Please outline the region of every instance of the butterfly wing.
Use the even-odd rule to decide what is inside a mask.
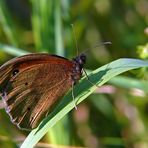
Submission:
[[[40,122],[53,108],[58,101],[71,87],[73,82],[71,78],[73,66],[72,62],[64,58],[56,56],[52,56],[45,54],[32,54],[16,58],[11,60],[5,64],[0,68],[0,90],[3,99],[6,105],[6,111],[10,116],[13,123],[17,124],[18,127],[28,129],[32,129],[38,126]]]

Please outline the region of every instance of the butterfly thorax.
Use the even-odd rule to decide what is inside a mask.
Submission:
[[[82,70],[86,61],[86,56],[84,54],[80,54],[80,55],[73,59],[74,66],[73,67],[72,75],[72,79],[74,83],[74,84],[81,78],[82,74]]]

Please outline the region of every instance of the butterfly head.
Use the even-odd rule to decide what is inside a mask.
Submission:
[[[74,84],[81,78],[82,74],[82,70],[86,61],[86,55],[84,54],[80,54],[80,55],[73,59],[74,67],[73,68],[72,75],[72,79],[74,83]]]
[[[81,70],[86,62],[86,55],[82,53],[83,54],[81,54],[74,59],[74,61],[80,66]]]

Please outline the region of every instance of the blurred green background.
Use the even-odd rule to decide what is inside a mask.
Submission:
[[[1,66],[5,62],[14,57],[33,52],[46,52],[59,55],[64,56],[70,59],[76,56],[77,52],[71,24],[74,24],[74,28],[80,53],[87,49],[91,49],[86,53],[87,57],[86,69],[93,70],[116,59],[123,58],[133,58],[148,59],[148,0],[60,0],[0,0],[0,62]],[[37,145],[37,147],[58,147],[62,146],[67,147],[81,147],[104,148],[148,148],[148,72],[146,68],[131,71],[115,78],[92,94],[89,98],[78,106],[78,110],[73,110],[63,119],[50,130],[46,135]],[[9,117],[4,111],[2,102],[0,102],[0,146],[6,148],[19,147],[29,132],[22,131],[16,128],[10,121]],[[101,45],[107,41],[113,42],[111,45]],[[97,48],[93,48],[97,45]]]

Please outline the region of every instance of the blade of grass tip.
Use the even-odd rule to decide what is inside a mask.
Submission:
[[[53,1],[55,2],[54,5],[54,13],[55,27],[54,26],[55,32],[54,30],[55,34],[55,44],[56,54],[59,55],[63,56],[65,55],[64,50],[62,36],[62,25],[61,10],[61,1],[57,0]]]
[[[49,129],[50,128],[54,125],[70,111],[75,107],[75,105],[71,98],[72,98],[71,93],[71,91],[69,91],[69,92],[55,108],[55,109],[48,117],[44,119],[36,129],[32,130],[32,131],[25,140],[22,145],[21,148],[32,147],[34,147],[41,138],[46,134]],[[88,75],[91,81],[99,86],[103,85],[106,82],[117,75],[118,75],[129,70],[130,70],[142,67],[148,67],[148,61],[144,61],[136,59],[120,59],[110,63],[95,70]],[[92,86],[87,80],[86,77],[83,77],[80,81],[80,83],[76,85],[74,90],[75,94],[75,100],[77,103],[78,104],[88,97],[96,88],[96,86]]]
[[[15,28],[13,20],[12,20],[9,12],[6,6],[5,1],[6,0],[0,0],[0,21],[4,31],[10,43],[17,47],[19,43],[18,38],[16,32],[16,28]]]
[[[21,49],[10,46],[2,44],[0,44],[0,49],[5,52],[6,52],[11,55],[16,56],[21,56],[27,54],[28,54],[30,53],[26,51]]]

